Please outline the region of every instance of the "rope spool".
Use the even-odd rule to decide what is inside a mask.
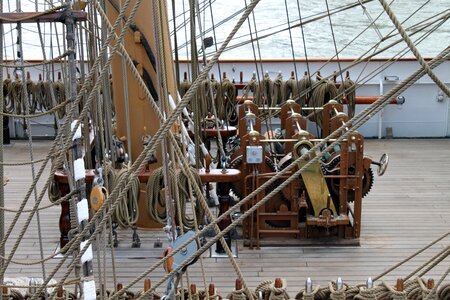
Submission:
[[[300,98],[299,96],[299,104],[302,106],[309,103],[308,102],[311,97],[311,88],[314,86],[315,82],[308,74],[309,73],[305,72],[303,77],[299,80],[298,85]]]

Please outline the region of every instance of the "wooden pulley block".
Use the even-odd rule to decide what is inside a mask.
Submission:
[[[91,192],[90,195],[90,205],[92,209],[96,212],[100,209],[104,202],[104,201],[108,196],[108,192],[105,187],[97,185],[93,187]]]
[[[163,266],[166,272],[167,273],[168,273],[172,272],[173,268],[174,261],[174,257],[173,256],[169,258],[164,262]],[[164,252],[163,257],[165,257],[169,255],[169,254],[173,252],[173,251],[172,247],[168,247]]]
[[[77,11],[81,10],[84,10],[85,9],[87,5],[87,1],[85,0],[76,0],[78,1],[74,1],[72,5],[72,9]]]

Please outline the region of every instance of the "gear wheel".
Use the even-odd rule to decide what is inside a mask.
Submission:
[[[232,169],[239,169],[243,162],[243,155],[241,154],[231,160],[229,167]],[[240,187],[236,186],[233,183],[231,190],[231,191],[236,197],[237,198],[242,199],[243,195]],[[269,168],[272,172],[275,172],[276,170],[274,162],[267,156],[265,156],[265,163]],[[267,189],[269,190],[274,188],[274,186],[271,186]],[[239,184],[240,186],[240,181]]]
[[[373,185],[374,181],[374,174],[372,169],[368,168],[364,173],[363,175],[362,182],[362,197],[364,198],[370,191]],[[333,199],[339,199],[339,190],[340,180],[338,179],[329,179],[331,180],[327,180],[328,186],[331,193]],[[347,197],[347,201],[350,202],[354,202],[355,198],[355,192],[351,190],[348,193]],[[349,173],[350,174],[354,173],[354,169],[350,166]]]
[[[266,203],[266,210],[274,212],[278,210],[281,205],[290,206],[289,202],[280,194],[279,194]],[[277,228],[281,228],[289,226],[289,222],[283,221],[267,221],[266,224],[270,227]],[[239,169],[243,162],[243,155],[239,155],[230,162],[230,167],[235,169]],[[242,199],[243,195],[240,191],[240,186],[233,185],[231,189],[230,194],[231,194],[238,199]],[[276,169],[274,162],[270,158],[266,156],[265,159],[265,163],[273,173]],[[265,191],[270,191],[280,184],[280,182],[276,182],[268,187]]]

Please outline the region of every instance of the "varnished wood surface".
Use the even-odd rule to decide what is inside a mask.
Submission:
[[[257,251],[242,247],[242,242],[238,241],[238,262],[249,286],[253,288],[262,281],[280,276],[287,279],[290,296],[294,297],[297,291],[304,286],[305,279],[310,276],[316,284],[324,285],[340,276],[350,284],[363,283],[368,276],[375,276],[450,230],[450,139],[430,140],[366,140],[366,152],[376,160],[386,151],[390,157],[390,164],[384,177],[375,177],[374,188],[363,201],[362,231],[359,246],[327,247],[264,247]],[[125,285],[148,268],[161,257],[163,250],[154,248],[154,243],[159,237],[165,246],[169,245],[163,231],[139,231],[142,244],[140,249],[131,249],[131,230],[119,230],[119,247],[115,250],[117,279]],[[5,166],[4,172],[9,181],[5,188],[5,207],[17,209],[31,184],[31,166]],[[207,283],[214,282],[220,294],[226,296],[232,289],[236,276],[228,258],[209,258],[205,252],[204,261]],[[54,207],[39,213],[42,230],[44,257],[51,255],[55,250],[59,237],[58,223],[60,207]],[[40,260],[36,215],[20,244],[14,260]],[[394,279],[408,274],[450,243],[448,238],[414,260],[384,278],[393,284]],[[5,163],[29,161],[28,142],[16,141],[13,145],[4,147]],[[25,266],[11,263],[6,272],[7,277],[27,276],[42,277],[42,265]],[[196,283],[199,289],[203,288],[203,282],[200,261],[189,269],[189,283]],[[6,254],[10,253],[12,246],[29,214],[24,212],[19,219],[19,223],[13,231],[6,245]],[[33,143],[34,159],[40,159],[46,156],[50,143],[41,141]],[[450,264],[449,258],[429,273],[437,281]],[[108,284],[110,289],[113,282],[111,256],[109,249],[107,255]],[[45,263],[45,271],[47,276],[60,259],[55,258]],[[163,268],[158,268],[150,277],[154,283],[159,281],[163,273]],[[8,227],[15,213],[5,212],[5,222]],[[98,280],[97,252],[94,252],[94,269]],[[31,208],[35,200],[33,192],[26,207]],[[39,195],[44,182],[40,180],[37,191]],[[45,194],[42,206],[50,203]],[[45,178],[50,175],[48,166],[44,172]],[[142,281],[133,290],[140,290],[143,285]],[[54,277],[59,279],[65,268]],[[35,166],[37,174],[40,163]]]

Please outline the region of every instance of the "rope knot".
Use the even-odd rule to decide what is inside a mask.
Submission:
[[[377,299],[376,294],[376,292],[374,288],[369,289],[361,287],[359,291],[359,294],[354,297],[354,299],[365,300],[375,300]]]
[[[328,286],[329,286],[330,294],[330,299],[333,300],[345,300],[346,298],[346,286],[344,285],[341,289],[337,290],[334,287],[334,285],[331,281]]]

